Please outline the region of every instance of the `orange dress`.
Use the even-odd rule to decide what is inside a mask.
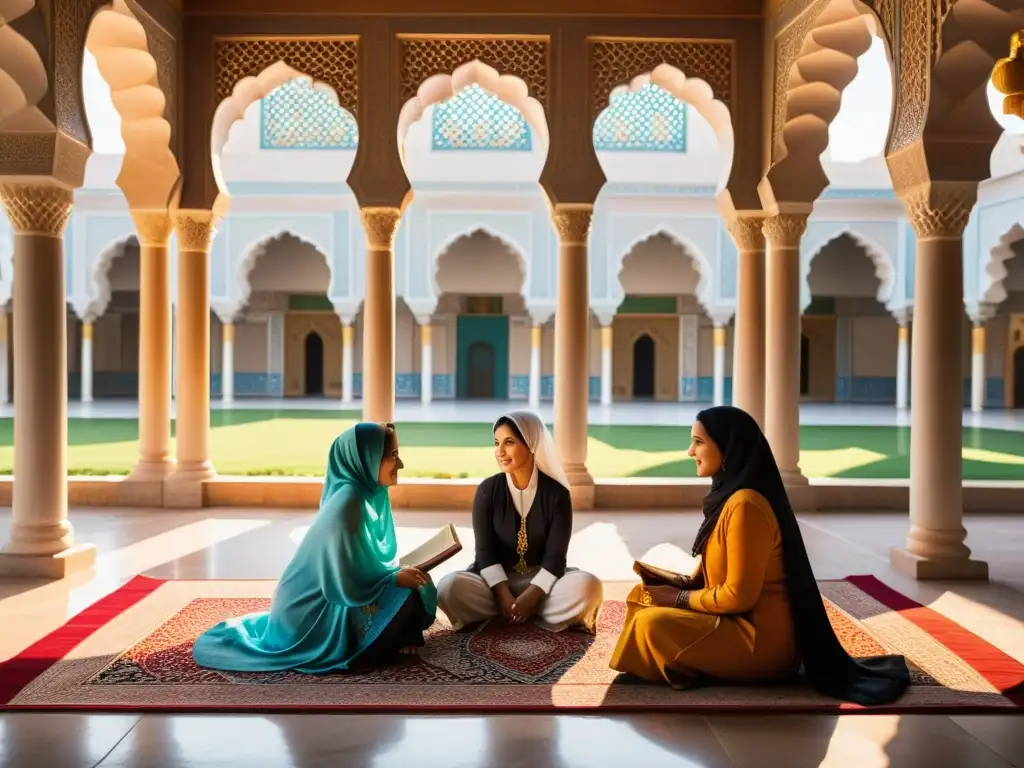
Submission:
[[[780,529],[768,501],[756,491],[742,490],[733,494],[726,502],[695,575],[689,610],[643,605],[643,584],[634,588],[627,599],[627,617],[611,662],[611,668],[653,681],[666,681],[677,687],[686,687],[702,679],[736,682],[766,682],[794,676],[800,664],[790,606],[786,590]]]

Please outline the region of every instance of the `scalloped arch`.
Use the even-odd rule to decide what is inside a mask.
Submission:
[[[410,126],[421,118],[428,107],[452,97],[470,85],[477,85],[518,110],[529,124],[534,136],[545,149],[549,146],[549,132],[544,108],[538,100],[530,96],[528,87],[522,79],[513,75],[502,75],[494,68],[476,59],[456,68],[451,74],[439,74],[429,77],[420,84],[416,94],[403,105],[398,120],[398,145],[404,149],[404,141]]]
[[[870,48],[875,37],[883,39],[891,75],[895,79],[892,57],[879,20],[874,11],[860,0],[832,0],[820,13],[803,39],[795,60],[790,69],[784,94],[785,104],[781,128],[776,136],[772,154],[774,161],[763,185],[762,201],[769,207],[777,206],[778,202],[813,202],[828,183],[819,157],[829,145],[829,127],[839,112],[843,93],[858,74],[857,59]],[[893,109],[889,116],[890,130],[894,114]],[[816,174],[807,174],[808,169],[816,169]]]
[[[497,229],[487,224],[479,224],[469,228],[461,230],[445,239],[434,253],[433,258],[432,286],[436,305],[436,299],[442,294],[438,282],[438,277],[441,267],[441,262],[451,247],[459,241],[479,233],[486,235],[505,245],[514,255],[520,268],[522,279],[518,291],[523,297],[526,304],[529,309],[529,298],[524,292],[525,287],[529,284],[530,272],[530,264],[525,255],[527,251],[516,240]]]
[[[1011,248],[1012,244],[1024,239],[1024,217],[1012,226],[1000,237],[996,246],[990,250],[984,269],[986,284],[981,292],[982,302],[996,305],[1006,300],[1007,294],[1004,283],[1008,273],[1005,263],[1016,255]]]
[[[636,92],[649,83],[662,88],[676,98],[693,107],[715,132],[721,154],[721,167],[715,193],[720,193],[725,190],[731,172],[735,148],[735,135],[729,108],[714,96],[714,91],[706,81],[698,78],[689,78],[677,67],[663,62],[650,72],[634,77],[628,84],[616,87],[609,93],[609,106],[614,97],[625,92]]]
[[[250,280],[252,271],[260,257],[265,254],[267,245],[272,241],[286,235],[290,236],[315,249],[324,260],[330,276],[327,291],[329,293],[334,280],[334,275],[331,260],[327,255],[331,249],[309,237],[286,227],[280,227],[270,232],[262,234],[243,248],[235,272],[240,292],[239,299],[235,303],[231,314],[235,314],[243,309],[251,296],[252,288]]]
[[[887,307],[892,298],[895,286],[895,267],[891,257],[878,243],[858,232],[855,227],[849,226],[836,228],[829,236],[823,238],[809,251],[811,255],[807,262],[807,272],[802,278],[803,282],[809,285],[810,271],[814,260],[824,248],[841,236],[847,235],[863,248],[867,256],[873,263],[876,277],[879,281],[879,287],[874,298]],[[802,303],[801,312],[805,311],[810,304],[810,289],[807,292],[808,300]]]
[[[121,131],[125,146],[125,153],[117,182],[132,209],[164,209],[170,205],[180,174],[177,161],[170,149],[171,127],[165,117],[166,99],[157,78],[157,64],[150,51],[145,30],[122,0],[115,0],[110,5],[100,10],[93,16],[86,38],[86,47],[95,58],[101,75],[109,87],[113,104],[122,120]]]
[[[698,283],[693,292],[701,306],[710,315],[710,307],[714,302],[706,294],[713,285],[711,278],[713,270],[706,256],[691,240],[680,234],[670,225],[662,223],[647,229],[645,233],[631,240],[625,249],[614,256],[614,263],[617,268],[616,279],[613,284],[613,294],[616,298],[617,306],[625,295],[621,282],[621,278],[625,260],[637,246],[659,235],[663,235],[679,246],[692,261],[698,274]]]
[[[5,131],[51,131],[55,129],[53,122],[42,113],[37,106],[49,90],[49,80],[44,62],[35,47],[13,27],[12,23],[36,9],[34,0],[8,0],[0,6],[0,123]]]
[[[233,125],[244,118],[246,110],[254,103],[264,98],[274,90],[288,81],[300,77],[308,79],[315,90],[329,96],[341,110],[336,91],[329,85],[313,78],[279,60],[257,75],[243,78],[236,83],[230,96],[224,99],[216,108],[211,126],[210,138],[211,162],[218,193],[214,206],[214,212],[220,215],[226,214],[230,201],[230,195],[223,177],[221,162],[223,149],[227,142]]]
[[[96,289],[96,294],[90,298],[80,310],[76,307],[76,311],[82,319],[94,320],[100,317],[105,313],[111,299],[110,270],[114,260],[122,256],[126,247],[133,244],[138,245],[137,237],[133,234],[125,234],[119,236],[110,242],[100,251],[98,256],[91,266],[90,275],[93,284]]]

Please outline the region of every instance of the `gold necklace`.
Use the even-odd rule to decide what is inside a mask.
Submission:
[[[528,545],[526,522],[526,515],[521,512],[524,502],[522,489],[518,489],[520,498],[520,518],[521,520],[517,538],[517,552],[519,555],[519,561],[515,568],[516,572],[523,575],[529,572],[529,567],[525,559],[525,555],[527,551]]]

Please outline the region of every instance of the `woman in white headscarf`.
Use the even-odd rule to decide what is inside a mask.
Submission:
[[[568,482],[550,433],[539,416],[529,411],[514,411],[499,418],[493,425],[495,458],[501,471],[481,482],[472,507],[476,559],[468,570],[447,575],[438,586],[438,604],[456,628],[500,616],[515,624],[533,618],[543,627],[557,632],[574,626],[594,633],[604,593],[600,580],[589,573],[566,567],[566,555],[572,531],[572,507]]]

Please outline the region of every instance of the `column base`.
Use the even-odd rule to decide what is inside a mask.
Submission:
[[[163,485],[163,505],[167,507],[180,508],[201,508],[204,502],[203,489],[204,482],[215,477],[216,473],[211,462],[207,461],[194,464],[184,464],[180,462],[174,472],[168,476]]]
[[[75,572],[93,567],[96,561],[96,547],[92,544],[80,544],[54,554],[41,555],[12,554],[0,552],[0,578],[27,578],[62,579]]]
[[[591,510],[595,508],[595,485],[594,480],[585,465],[567,465],[564,467],[570,486],[570,494],[574,510]]]
[[[163,507],[163,491],[166,478],[174,472],[176,466],[174,461],[170,459],[156,461],[140,459],[129,475],[120,485],[118,489],[118,497],[121,504],[127,506],[152,507]]]
[[[927,558],[903,548],[892,548],[890,552],[890,561],[894,569],[901,574],[917,580],[957,580],[988,581],[989,571],[987,562],[965,558]]]

